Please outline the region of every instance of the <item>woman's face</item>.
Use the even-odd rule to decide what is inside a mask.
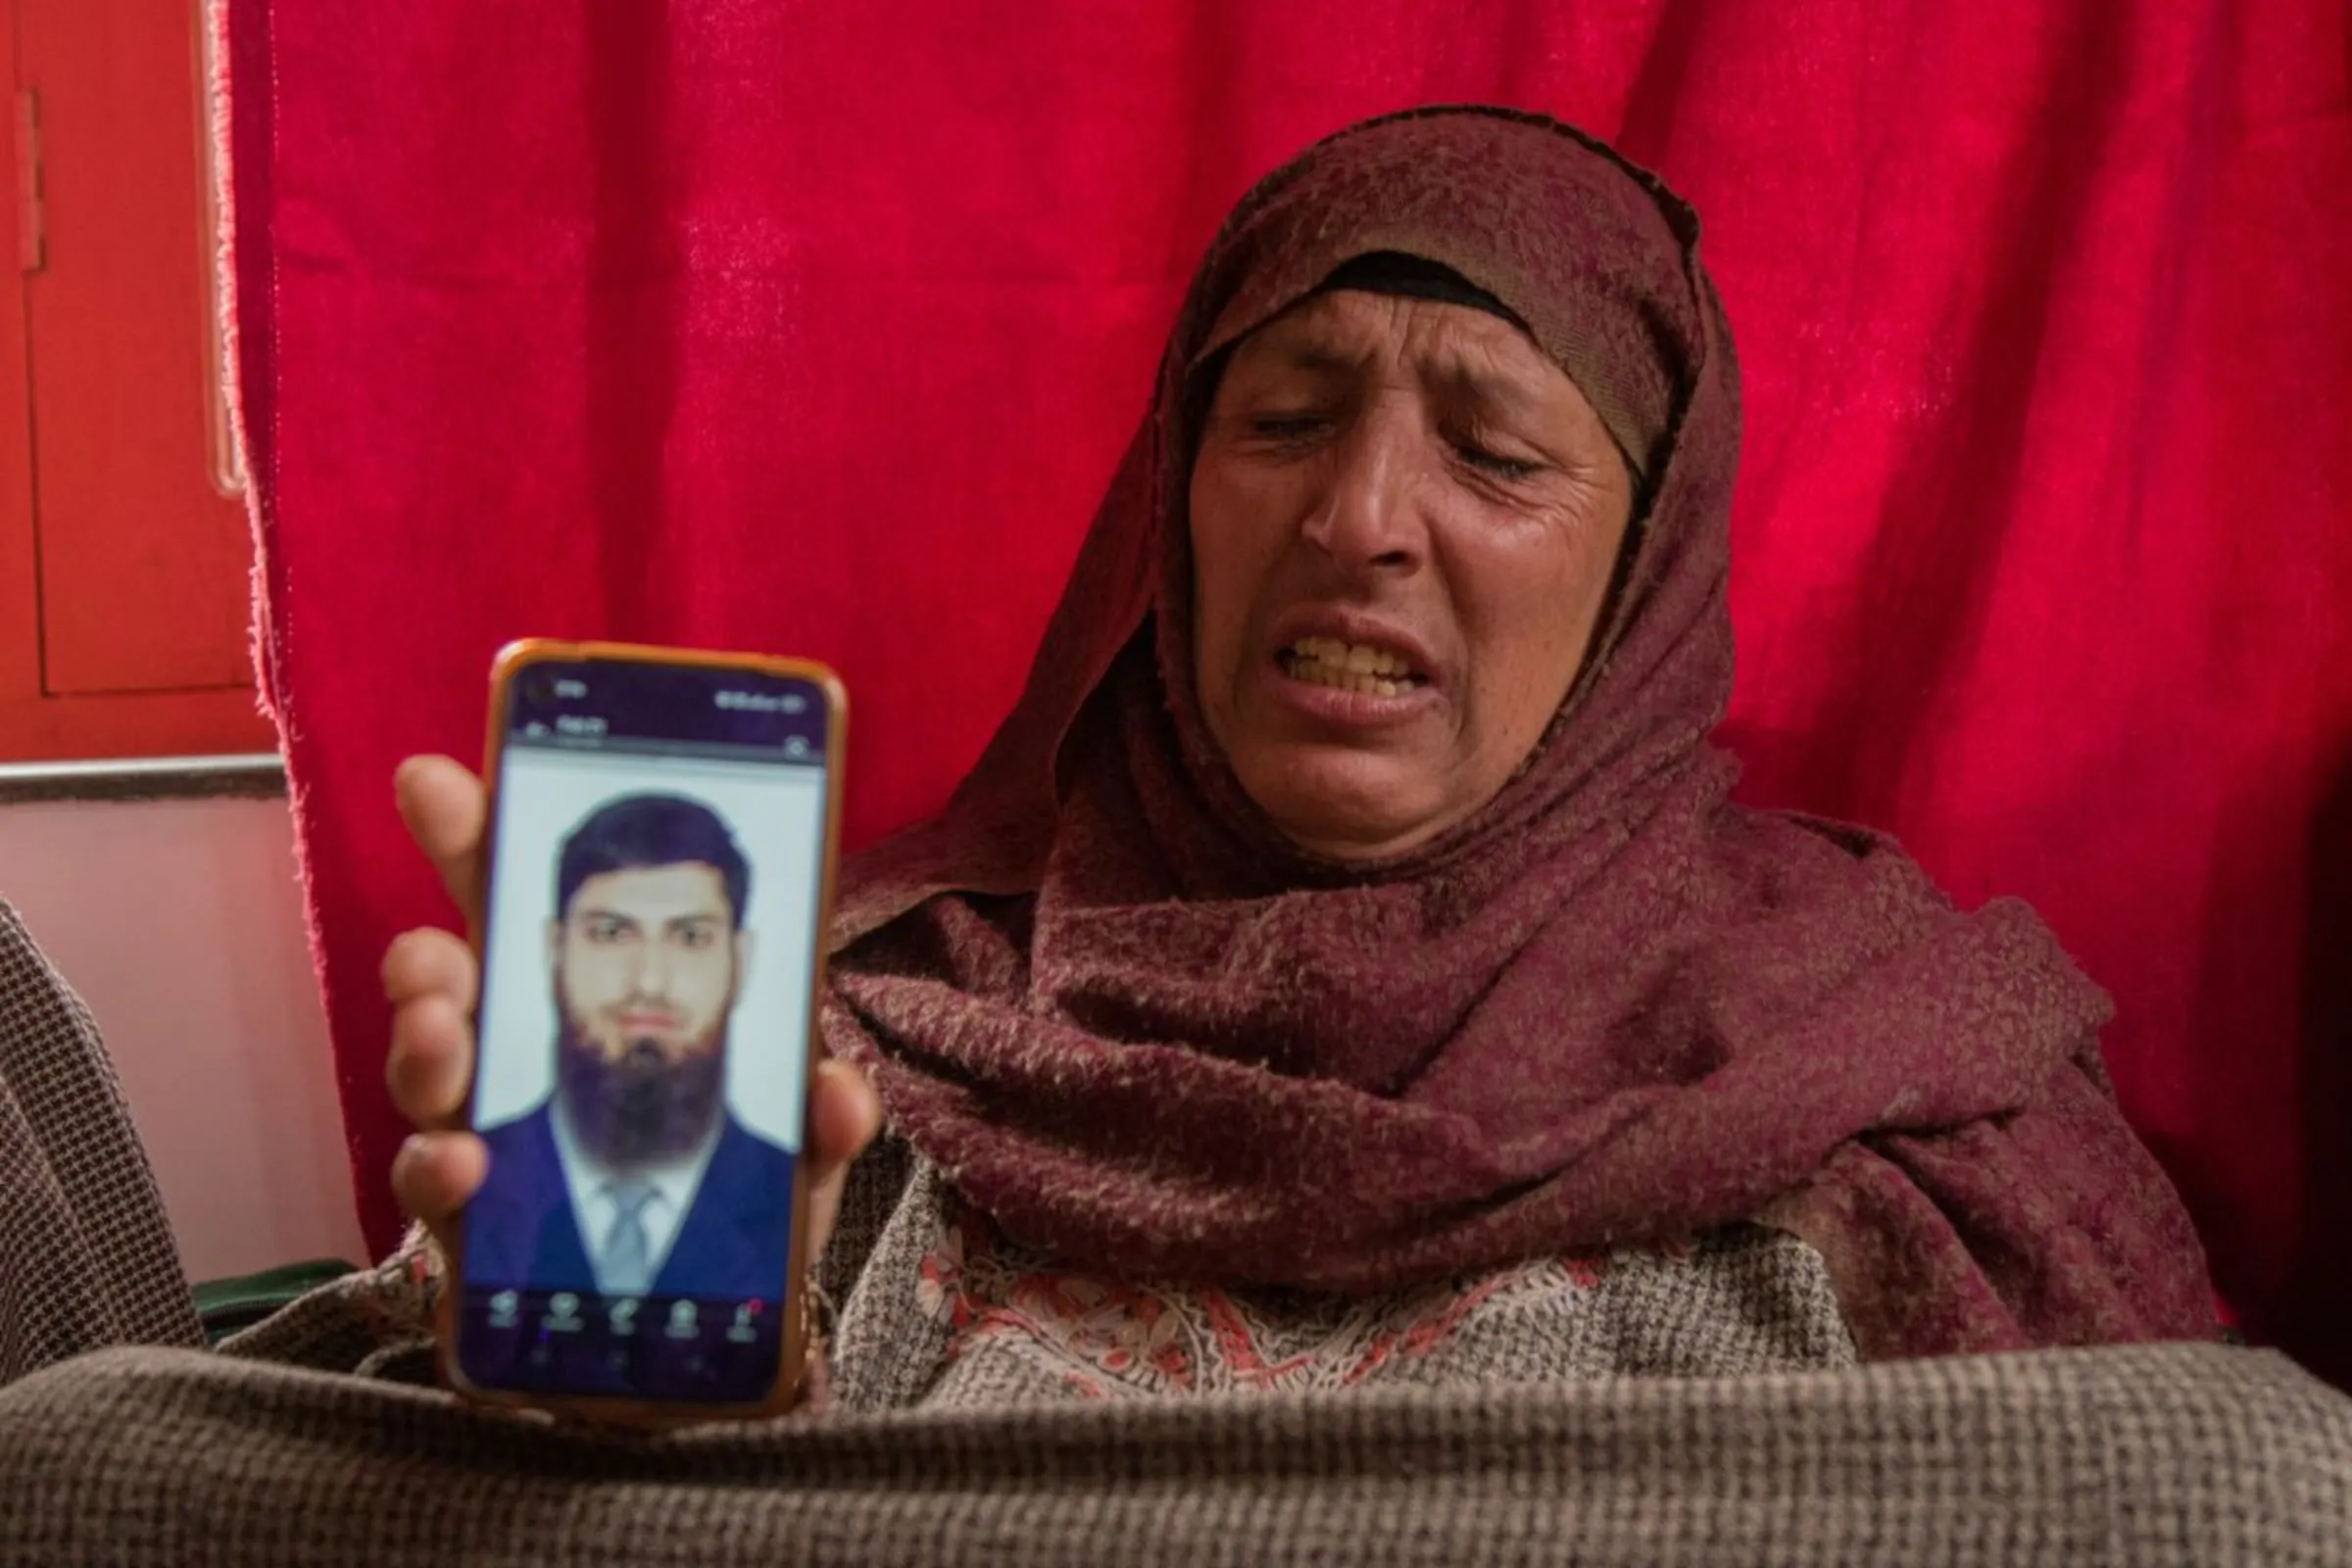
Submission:
[[[1248,794],[1301,848],[1339,860],[1376,860],[1409,852],[1474,814],[1511,779],[1564,701],[1591,641],[1631,514],[1631,476],[1597,414],[1564,372],[1512,324],[1475,308],[1353,291],[1317,294],[1250,334],[1231,354],[1204,423],[1191,479],[1189,524],[1195,564],[1195,675],[1206,724]]]

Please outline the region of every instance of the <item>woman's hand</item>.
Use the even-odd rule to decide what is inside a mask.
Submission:
[[[404,1210],[423,1222],[446,1253],[454,1253],[456,1220],[485,1177],[484,1145],[463,1125],[474,1065],[473,1015],[479,989],[479,965],[466,941],[443,930],[422,927],[395,938],[382,963],[382,979],[394,1014],[387,1077],[394,1103],[417,1129],[395,1157],[391,1184]],[[470,771],[446,757],[411,758],[395,774],[396,804],[411,833],[469,919],[478,913],[482,879],[481,851],[486,819],[486,791]],[[878,1100],[859,1074],[841,1061],[821,1062],[811,1091],[807,1160],[810,1176],[809,1259],[820,1256],[834,1227],[848,1168],[875,1135],[881,1121]]]

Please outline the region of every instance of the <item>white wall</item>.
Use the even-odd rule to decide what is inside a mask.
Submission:
[[[288,808],[282,800],[217,800],[122,804],[42,803],[0,807],[0,891],[98,1019],[154,1165],[190,1278],[202,1280],[314,1256],[362,1257],[323,1017],[307,952]]]

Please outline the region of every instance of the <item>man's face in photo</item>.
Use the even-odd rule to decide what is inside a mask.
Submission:
[[[712,1127],[722,1107],[727,1028],[751,948],[717,868],[692,861],[610,871],[585,879],[547,933],[559,1023],[559,1083],[576,1134],[603,1160],[623,1165],[675,1155],[692,1149]]]

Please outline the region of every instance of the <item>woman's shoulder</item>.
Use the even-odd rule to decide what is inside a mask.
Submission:
[[[1912,863],[1893,835],[1861,823],[1805,811],[1726,803],[1717,815],[1714,842],[1735,858],[1793,862],[1825,868]]]
[[[1956,905],[1891,833],[1859,823],[1802,811],[1726,805],[1721,808],[1710,841],[1716,869],[1768,910],[1781,911],[1812,906],[1846,906],[1858,900],[1882,905],[1887,913],[1932,918],[1952,913]]]

